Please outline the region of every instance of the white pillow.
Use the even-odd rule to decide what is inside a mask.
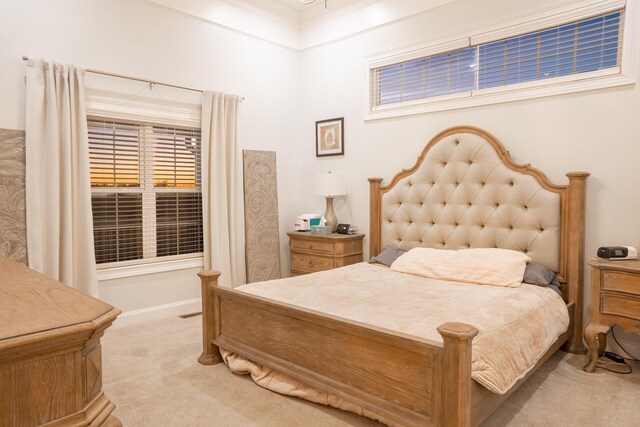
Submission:
[[[517,287],[521,285],[527,263],[531,260],[526,254],[512,250],[493,248],[478,248],[455,250],[449,250],[426,248],[415,248],[402,255],[393,262],[390,268],[391,270],[430,278],[454,281],[506,287]]]

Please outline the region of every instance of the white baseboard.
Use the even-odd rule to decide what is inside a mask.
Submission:
[[[202,308],[200,298],[188,300],[130,311],[121,313],[112,326],[113,329],[139,324],[171,317],[175,317],[194,313],[201,312]]]

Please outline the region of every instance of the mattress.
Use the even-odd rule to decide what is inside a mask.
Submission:
[[[492,392],[503,394],[532,368],[569,325],[569,317],[566,305],[560,296],[551,289],[526,284],[513,288],[438,280],[392,271],[380,265],[361,263],[336,269],[297,277],[243,285],[236,290],[344,318],[441,343],[442,339],[435,328],[449,321],[467,323],[477,328],[480,332],[473,341],[472,354],[472,378]],[[262,385],[287,394],[299,395],[301,385],[296,381],[292,384],[276,384],[286,378],[222,349],[225,362],[233,369],[262,379]],[[314,401],[331,399],[325,396],[310,397]],[[285,390],[296,391],[289,394]]]

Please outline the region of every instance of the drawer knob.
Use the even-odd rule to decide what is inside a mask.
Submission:
[[[308,249],[312,249],[313,247],[313,245],[312,244],[308,244]]]

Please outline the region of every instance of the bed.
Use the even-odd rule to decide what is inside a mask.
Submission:
[[[583,353],[582,328],[585,197],[587,172],[568,172],[569,185],[554,185],[539,171],[527,165],[515,164],[500,142],[486,131],[471,126],[459,126],[442,131],[428,143],[411,169],[401,171],[385,186],[380,178],[370,178],[370,256],[378,255],[390,244],[406,250],[418,247],[441,249],[496,248],[522,252],[533,261],[557,272],[568,317],[568,325],[535,362],[506,389],[496,393],[472,378],[472,359],[475,337],[480,333],[476,325],[453,319],[436,327],[438,339],[427,338],[338,314],[281,301],[272,297],[218,286],[219,271],[201,271],[203,319],[203,351],[198,362],[207,365],[222,363],[221,348],[228,362],[229,353],[298,381],[305,386],[338,400],[336,406],[351,410],[358,407],[360,413],[390,425],[411,426],[467,426],[480,424],[524,381],[560,347],[572,353]],[[333,284],[334,276],[322,272],[298,278],[309,286],[315,281]],[[365,278],[370,265],[343,267],[345,273]],[[376,306],[382,311],[385,306],[378,301]],[[369,319],[377,314],[368,310]]]

